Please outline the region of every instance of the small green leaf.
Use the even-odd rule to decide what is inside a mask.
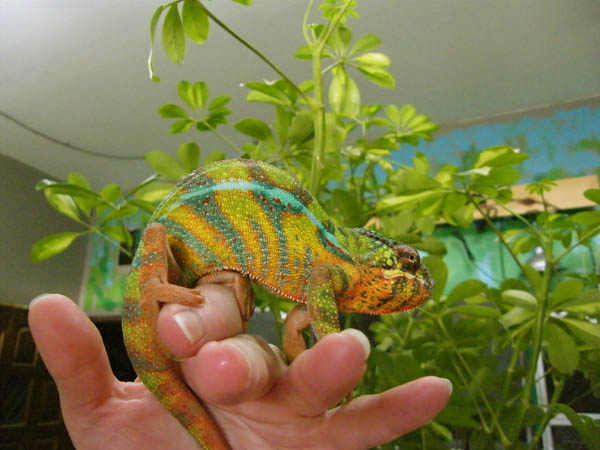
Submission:
[[[272,138],[271,132],[269,127],[265,123],[258,119],[252,118],[248,118],[240,121],[235,124],[234,127],[239,132],[256,139],[260,141],[265,141]]]
[[[55,210],[64,215],[76,221],[79,221],[79,214],[77,206],[73,198],[67,195],[55,194],[47,190],[44,190],[44,194],[48,202]]]
[[[225,152],[219,150],[215,150],[215,151],[210,152],[206,157],[201,165],[205,166],[213,162],[218,161],[225,160],[226,156]]]
[[[585,225],[595,225],[600,223],[600,211],[583,211],[570,216],[570,220],[575,223]]]
[[[98,194],[90,189],[80,186],[76,184],[66,183],[53,183],[41,186],[42,181],[36,185],[36,190],[42,189],[53,194],[66,195],[73,197],[78,197],[88,199],[99,199]]]
[[[354,61],[361,65],[376,67],[386,67],[390,65],[390,60],[388,56],[383,53],[377,52],[370,52],[359,55],[353,58],[353,62]]]
[[[186,171],[190,172],[194,170],[198,167],[200,152],[200,148],[196,143],[192,142],[188,142],[180,145],[178,149],[178,158],[181,165]]]
[[[376,211],[379,212],[410,207],[417,203],[431,200],[440,199],[445,195],[444,191],[432,189],[413,194],[384,198],[377,204]]]
[[[536,294],[540,292],[542,285],[542,277],[532,266],[528,265],[524,265],[523,268],[524,274]]]
[[[423,264],[428,268],[435,281],[434,288],[430,296],[435,300],[439,300],[440,297],[446,285],[448,277],[448,269],[442,258],[438,256],[427,256],[422,259]]]
[[[160,116],[164,118],[189,118],[188,114],[184,109],[177,105],[173,104],[167,104],[159,107],[158,111]]]
[[[193,126],[195,122],[193,120],[189,119],[184,119],[186,120],[177,121],[172,124],[169,130],[171,134],[175,134],[182,133],[189,130]]]
[[[155,73],[153,61],[153,48],[156,28],[161,15],[166,6],[160,5],[154,12],[151,18],[149,29],[150,35],[150,50],[148,60],[148,65],[149,75],[152,81],[157,82],[161,80]]]
[[[196,105],[200,108],[203,108],[205,104],[208,99],[208,87],[206,83],[202,81],[199,81],[193,84],[193,93]]]
[[[381,67],[377,67],[368,65],[356,65],[355,67],[364,75],[370,80],[374,83],[385,88],[391,89],[395,88],[395,81],[392,75],[388,71]]]
[[[522,323],[529,320],[533,319],[535,315],[535,311],[528,309],[522,308],[517,306],[511,309],[500,318],[500,322],[504,327],[508,328]]]
[[[446,299],[445,304],[449,306],[454,304],[467,298],[482,293],[487,288],[486,284],[479,280],[472,279],[470,280],[466,280],[456,285],[448,295]]]
[[[424,238],[420,243],[414,245],[421,250],[423,250],[433,255],[442,255],[446,254],[446,248],[443,242],[438,238],[432,236]]]
[[[547,323],[544,327],[544,337],[547,344],[547,350],[549,359],[553,367],[563,373],[569,374],[577,369],[579,362],[579,352],[575,343],[571,336],[560,327],[551,323]]]
[[[55,234],[48,235],[36,242],[32,247],[30,251],[30,260],[33,262],[39,262],[49,258],[67,249],[71,245],[75,238],[79,236],[81,233],[71,232],[64,232]]]
[[[568,326],[579,337],[587,341],[596,343],[596,345],[600,345],[600,324],[597,324],[586,321],[564,318],[559,319]]]
[[[177,88],[178,94],[182,101],[183,101],[192,109],[196,109],[197,106],[193,91],[193,86],[189,81],[183,80],[178,83]],[[174,117],[182,117],[180,111],[173,111],[178,115]],[[162,106],[159,110],[159,113],[162,117],[161,110]],[[172,107],[177,105],[163,105]],[[171,113],[168,110],[167,113]],[[171,115],[167,117],[172,117]]]
[[[312,50],[311,46],[307,45],[304,46],[299,48],[295,53],[295,57],[299,59],[306,60],[310,60],[312,57]]]
[[[115,203],[119,198],[121,194],[121,188],[117,185],[113,184],[109,184],[105,186],[100,190],[100,197],[104,200],[110,203]]]
[[[178,180],[187,174],[187,171],[181,167],[175,158],[164,152],[160,151],[150,151],[145,157],[145,158],[153,169],[158,173],[167,179],[174,180]]]
[[[159,182],[155,181],[139,189],[136,193],[136,198],[151,203],[161,201],[165,196],[168,193],[173,189],[173,185],[169,183],[163,182]]]
[[[593,189],[589,189],[584,192],[584,196],[589,200],[595,202],[596,204],[600,204],[600,189],[599,189],[591,188]]]
[[[106,226],[101,228],[101,232],[107,235],[115,240],[119,242],[125,243],[127,246],[131,246],[133,242],[131,235],[124,227],[120,226]]]
[[[368,34],[363,36],[357,40],[351,51],[352,54],[372,49],[380,45],[381,41],[380,37],[374,34]]]
[[[352,78],[342,69],[332,71],[333,77],[329,89],[329,100],[335,112],[351,117],[355,117],[360,112],[360,95],[358,87]]]
[[[520,290],[513,289],[509,289],[502,292],[501,296],[503,301],[512,305],[523,307],[523,308],[535,310],[537,307],[537,300],[533,295],[528,292]]]
[[[233,0],[234,2],[247,6],[252,5],[252,4],[254,0]]]
[[[82,212],[88,217],[90,216],[92,208],[97,205],[97,201],[94,199],[88,199],[80,197],[75,197],[74,200],[77,205]],[[78,173],[69,173],[67,180],[69,184],[76,185],[81,187],[87,190],[92,191],[89,183],[84,176]]]
[[[314,130],[314,124],[310,112],[304,110],[297,113],[292,120],[288,134],[288,143],[292,146],[302,143],[310,136],[311,136]]]
[[[210,111],[218,110],[224,107],[230,101],[230,97],[227,95],[220,95],[215,97],[211,100],[209,104],[208,109]]]
[[[562,404],[557,404],[553,406],[557,411],[565,415],[576,430],[584,444],[589,450],[599,450],[600,448],[598,438],[597,425],[595,429],[596,433],[591,432],[591,427],[588,426],[586,421],[587,417],[581,416],[571,408],[569,406]]]
[[[204,8],[198,0],[184,0],[181,14],[182,18],[183,26],[186,35],[193,41],[198,44],[201,44],[206,41],[209,31],[209,18]]]
[[[162,37],[163,47],[168,57],[175,63],[182,63],[184,59],[186,48],[185,35],[176,2],[169,7],[163,23]]]
[[[495,146],[484,150],[478,154],[477,160],[474,166],[476,168],[487,166],[492,167],[503,167],[517,164],[528,158],[527,154],[522,153],[517,149],[505,146]]]
[[[550,300],[552,305],[557,305],[570,298],[577,296],[583,289],[583,284],[580,280],[574,279],[565,279],[558,284],[550,295]]]

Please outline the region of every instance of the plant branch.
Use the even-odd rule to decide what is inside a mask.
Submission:
[[[307,103],[310,103],[310,99],[306,95],[277,65],[261,52],[230,28],[211,12],[206,7],[202,2],[199,3],[209,17],[220,27],[262,60],[270,67],[281,77],[291,85]]]
[[[326,145],[326,128],[325,105],[323,80],[322,65],[322,53],[327,41],[337,26],[351,4],[353,0],[347,0],[337,16],[327,23],[326,30],[320,35],[318,43],[314,44],[312,49],[313,71],[314,93],[314,103],[312,107],[314,114],[314,143],[309,182],[309,190],[317,199],[320,188],[320,180],[322,171],[324,164],[324,157]]]
[[[212,127],[207,121],[200,121],[203,125],[207,127],[209,130],[215,134],[235,151],[239,154],[241,155],[244,153],[242,149],[230,139],[225,135],[218,131],[216,127]]]
[[[551,261],[552,265],[556,265],[560,260],[573,250],[573,249],[582,244],[583,241],[596,234],[600,231],[600,224],[589,231],[590,232],[585,233],[582,237],[577,240],[577,242],[566,249],[559,255]]]

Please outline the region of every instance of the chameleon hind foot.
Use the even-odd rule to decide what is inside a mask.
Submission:
[[[253,313],[255,305],[255,295],[248,278],[237,272],[225,270],[213,272],[203,276],[197,281],[197,285],[206,284],[219,284],[230,288],[233,290],[240,312],[244,331],[246,331],[248,322]]]

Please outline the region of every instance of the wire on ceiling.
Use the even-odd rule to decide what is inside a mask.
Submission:
[[[91,156],[108,159],[127,160],[142,160],[146,158],[142,155],[117,155],[98,152],[86,149],[68,142],[61,141],[38,130],[30,126],[9,114],[0,110],[0,115],[10,121],[22,128],[46,140],[74,151]]]

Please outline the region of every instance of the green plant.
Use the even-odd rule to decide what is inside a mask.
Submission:
[[[593,394],[600,397],[600,342],[598,277],[596,268],[576,273],[558,273],[553,267],[577,246],[588,245],[600,230],[600,211],[587,211],[570,216],[555,211],[543,200],[544,212],[532,218],[513,214],[523,226],[503,231],[494,223],[488,205],[507,209],[511,194],[509,187],[519,179],[518,165],[527,156],[505,146],[475,151],[467,168],[445,165],[433,174],[427,156],[417,153],[411,167],[398,164],[393,156],[404,144],[415,145],[422,139],[429,140],[438,127],[409,105],[366,105],[354,77],[359,76],[385,88],[393,88],[396,82],[387,69],[390,58],[375,50],[381,41],[373,33],[354,39],[349,22],[358,16],[355,0],[325,0],[320,3],[321,16],[314,24],[316,1],[309,0],[301,25],[305,41],[295,55],[312,63],[312,79],[296,81],[219,19],[200,0],[178,0],[158,7],[150,20],[150,37],[152,45],[163,13],[162,44],[171,61],[183,62],[188,38],[199,45],[208,39],[210,23],[221,27],[262,60],[280,77],[274,81],[246,81],[247,101],[271,105],[273,119],[245,118],[231,127],[249,140],[238,146],[230,136],[228,95],[210,96],[207,83],[182,81],[176,86],[180,103],[160,106],[159,115],[172,121],[171,133],[215,133],[234,154],[267,161],[295,174],[311,191],[340,225],[377,227],[383,233],[427,252],[426,262],[438,282],[432,299],[416,312],[382,317],[370,327],[378,344],[359,392],[374,392],[428,373],[449,377],[456,387],[450,406],[430,425],[402,439],[402,448],[449,448],[449,442],[461,440],[469,448],[491,448],[494,442],[508,448],[535,448],[549,419],[558,411],[567,415],[591,449],[598,441],[599,426],[558,401],[567,376],[580,369],[591,382]],[[42,260],[64,250],[78,236],[95,232],[131,253],[132,240],[126,225],[134,215],[148,215],[173,183],[200,165],[201,149],[192,141],[179,147],[177,160],[165,152],[148,152],[147,159],[156,174],[124,194],[118,186],[110,185],[95,193],[80,174],[71,174],[66,184],[43,180],[37,186],[58,211],[84,226],[84,230],[45,237],[32,247],[32,260]],[[467,280],[446,292],[447,268],[443,260],[446,248],[435,232],[440,220],[455,227],[471,227],[476,211],[508,251],[523,278],[503,280],[495,287],[478,280]],[[538,356],[544,355],[555,384],[554,394],[547,408],[531,403]],[[524,262],[524,255],[535,246],[543,247],[547,267],[541,275]],[[280,302],[259,290],[260,305],[270,308],[278,324],[282,322]],[[552,183],[540,181],[529,188],[543,197]],[[222,151],[213,151],[204,158],[202,164],[226,157]],[[523,429],[535,425],[532,442],[525,443]],[[585,195],[598,204],[600,191],[590,189]],[[149,60],[150,77],[158,82],[151,52]],[[360,326],[359,319],[348,316],[346,325]]]

